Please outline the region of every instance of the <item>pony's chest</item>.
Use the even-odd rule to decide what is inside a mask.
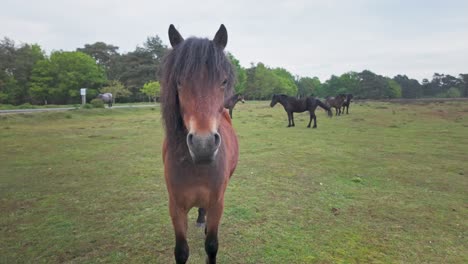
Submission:
[[[220,195],[225,188],[225,181],[221,175],[214,177],[210,175],[202,176],[195,175],[191,175],[185,175],[188,177],[183,177],[176,180],[172,180],[170,184],[173,186],[174,194],[176,198],[179,202],[184,203],[187,208],[196,207],[206,207],[211,199]]]

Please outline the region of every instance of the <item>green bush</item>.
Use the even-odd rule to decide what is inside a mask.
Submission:
[[[91,99],[90,104],[95,108],[104,108],[104,102],[100,99],[97,98],[92,100]]]
[[[0,104],[0,110],[5,110],[16,109],[16,107],[10,104]]]
[[[30,109],[37,108],[29,103],[25,103],[23,104],[18,106],[17,108],[20,109]]]
[[[460,90],[455,87],[453,87],[449,89],[446,94],[448,98],[457,98],[461,97],[461,93]]]
[[[86,104],[81,107],[84,109],[92,109],[93,107],[94,106],[90,104]]]

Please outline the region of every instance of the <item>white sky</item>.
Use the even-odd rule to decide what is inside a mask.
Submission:
[[[101,41],[120,47],[120,52],[132,51],[146,40],[147,36],[159,35],[168,46],[167,29],[172,22],[184,36],[213,37],[220,24],[224,23],[228,30],[229,39],[227,49],[237,57],[246,68],[252,63],[262,62],[271,67],[282,67],[299,76],[317,76],[324,82],[332,74],[339,75],[345,72],[368,69],[376,73],[392,77],[397,74],[405,74],[415,79],[430,78],[434,72],[456,75],[468,72],[468,1],[374,0],[281,1],[277,0],[202,1],[146,0],[121,1],[116,0],[29,0],[0,0],[0,38],[8,37],[19,43],[36,43],[46,50],[72,50],[97,41]]]

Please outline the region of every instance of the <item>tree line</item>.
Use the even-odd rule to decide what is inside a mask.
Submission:
[[[54,51],[48,54],[37,44],[18,44],[6,37],[0,41],[0,103],[17,105],[26,103],[37,104],[67,104],[80,102],[79,88],[87,88],[87,99],[95,98],[98,93],[111,92],[118,98],[119,102],[133,102],[157,99],[160,88],[158,81],[162,59],[168,48],[157,35],[149,37],[133,51],[121,54],[117,46],[101,42],[86,45],[73,51]],[[468,74],[453,75],[434,73],[431,80],[425,79],[421,82],[404,75],[398,75],[392,78],[380,75],[368,70],[360,72],[348,72],[339,76],[333,75],[323,83],[316,77],[302,77],[295,75],[283,68],[272,68],[262,63],[252,64],[248,68],[243,67],[233,54],[227,53],[236,70],[237,80],[234,91],[244,94],[246,99],[266,100],[276,93],[282,93],[297,97],[314,96],[322,97],[344,93],[352,93],[358,98],[378,99],[397,98],[446,97],[468,97]]]

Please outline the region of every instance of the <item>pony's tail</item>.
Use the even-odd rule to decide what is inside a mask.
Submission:
[[[319,100],[317,98],[317,102],[320,107],[327,111],[328,116],[331,117],[333,116],[333,114],[330,107],[329,107],[325,104]]]

